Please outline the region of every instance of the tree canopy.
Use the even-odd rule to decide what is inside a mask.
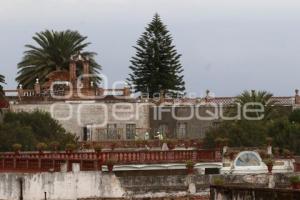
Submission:
[[[274,115],[276,111],[274,108],[276,101],[272,99],[273,95],[273,94],[266,91],[258,91],[254,90],[248,91],[246,90],[237,96],[235,103],[239,104],[242,106],[242,110],[244,105],[248,104],[250,109],[259,109],[261,105],[264,110],[264,112],[255,112],[251,113],[252,117],[263,117],[263,119],[268,119]],[[250,114],[249,112],[248,115]]]
[[[266,111],[267,113],[265,118],[260,120],[248,120],[244,119],[238,120],[227,120],[221,121],[219,125],[209,129],[204,140],[207,147],[211,147],[215,145],[215,138],[225,138],[229,139],[229,146],[236,147],[257,147],[265,145],[267,144],[266,138],[271,137],[273,140],[273,146],[283,149],[288,149],[300,155],[300,110],[296,110],[292,111],[291,108],[276,106],[271,100],[270,101],[272,94],[265,92],[258,92],[253,98],[250,93],[244,93],[237,100],[242,103],[254,101],[255,102],[264,102],[268,109]]]
[[[66,144],[71,143],[75,143],[77,139],[76,140],[75,136],[69,133],[55,120],[51,118],[50,114],[44,112],[36,111],[32,113],[22,112],[16,113],[9,112],[4,115],[3,123],[0,123],[0,140],[1,142],[0,147],[0,151],[10,151],[13,144],[18,143],[22,145],[24,150],[35,150],[35,146],[40,142],[44,143],[49,144],[54,141],[58,142],[60,144],[60,148],[64,148]]]
[[[6,83],[5,82],[5,77],[4,76],[0,74],[0,100],[4,98],[4,93],[2,84]]]
[[[71,56],[79,53],[83,56],[88,57],[89,59],[91,70],[90,68],[90,73],[98,77],[94,80],[97,84],[100,80],[98,74],[101,67],[94,59],[96,53],[85,50],[90,43],[86,41],[87,37],[83,36],[78,32],[69,30],[63,31],[53,31],[47,30],[35,34],[32,39],[37,45],[28,44],[24,46],[28,49],[24,52],[24,56],[22,60],[18,65],[18,76],[16,77],[16,81],[23,85],[24,88],[29,88],[33,86],[37,77],[41,81],[39,82],[43,83],[46,77],[50,72],[61,69],[62,70],[69,70],[69,64]],[[82,73],[82,67],[78,66],[78,71]]]
[[[136,92],[148,93],[152,97],[156,93],[177,93],[185,91],[185,84],[182,73],[183,69],[180,60],[181,55],[177,53],[170,34],[158,14],[155,14],[150,24],[146,28],[146,30],[138,40],[136,46],[133,46],[137,53],[130,60],[131,64],[129,68],[133,71],[129,74],[129,78],[127,79],[134,88]]]

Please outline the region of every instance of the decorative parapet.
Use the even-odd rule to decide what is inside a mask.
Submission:
[[[73,163],[80,163],[80,171],[88,171],[101,170],[103,164],[105,164],[109,159],[114,159],[116,165],[125,164],[148,164],[171,163],[184,163],[188,160],[192,160],[195,162],[213,162],[220,161],[219,154],[214,150],[204,149],[206,150],[171,150],[167,151],[155,150],[130,150],[132,151],[124,150],[106,151],[95,153],[97,152],[47,152],[43,153],[35,152],[27,152],[13,153],[9,152],[0,154],[0,172],[18,171],[23,172],[57,171],[60,171],[61,165],[66,163],[68,171],[71,171]]]

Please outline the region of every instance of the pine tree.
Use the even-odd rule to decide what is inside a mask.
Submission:
[[[0,95],[0,100],[4,99],[4,95],[3,86],[1,84],[4,84],[5,82],[5,77],[4,76],[0,74]]]
[[[148,24],[145,31],[137,42],[137,46],[134,46],[136,53],[130,61],[132,65],[129,67],[132,71],[127,79],[134,88],[136,92],[148,93],[151,98],[156,93],[164,92],[164,94],[169,93],[179,93],[185,90],[182,72],[183,70],[180,60],[181,55],[177,53],[175,47],[172,43],[172,38],[166,26],[161,20],[158,14],[155,14],[150,24]]]

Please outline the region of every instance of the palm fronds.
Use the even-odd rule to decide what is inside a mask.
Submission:
[[[94,59],[96,53],[87,51],[84,51],[90,43],[85,41],[88,37],[83,36],[76,31],[67,30],[65,31],[53,31],[47,30],[36,34],[33,38],[36,45],[28,44],[24,46],[28,49],[24,52],[24,56],[22,60],[18,65],[18,75],[16,79],[25,88],[32,88],[35,82],[35,78],[39,78],[40,82],[43,83],[47,75],[51,72],[59,69],[64,70],[69,70],[69,65],[70,57],[75,54],[79,52],[83,55],[90,57],[90,73],[97,76],[95,81],[97,84],[101,80],[98,75],[101,67]]]

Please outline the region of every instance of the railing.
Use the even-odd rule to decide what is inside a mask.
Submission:
[[[8,90],[4,90],[4,92],[5,96],[10,97],[16,97],[26,99],[24,100],[28,99],[30,100],[35,98],[32,97],[37,97],[38,100],[41,97],[47,97],[52,99],[54,93],[54,95],[63,97],[66,96],[65,98],[67,99],[71,98],[68,96],[71,95],[71,97],[78,97],[78,93],[80,92],[84,95],[87,95],[88,97],[97,98],[104,96],[111,96],[109,95],[116,96],[130,96],[130,91],[128,91],[128,88],[107,89],[99,88],[88,88],[80,90],[80,91],[75,88],[75,89],[71,90],[67,89],[56,90],[51,92],[49,89],[42,89],[42,90],[38,92],[34,89],[26,89]],[[54,98],[53,98],[54,101],[56,99]]]
[[[67,153],[63,152],[47,152],[43,153],[33,152],[28,153],[24,152],[20,153],[4,153],[0,154],[0,172],[15,171],[37,172],[38,171],[60,171],[61,164],[67,164],[67,169],[71,171],[72,163],[80,163],[80,171],[101,170],[102,166],[109,160],[113,160],[116,165],[129,164],[146,164],[169,163],[183,163],[188,160],[191,160],[195,162],[212,162],[221,161],[221,154],[219,150],[206,150],[187,150],[151,151],[144,150],[140,151],[106,151],[97,153],[93,152],[71,152]]]
[[[152,148],[155,147],[161,147],[163,142],[158,140],[159,139],[141,140],[133,140],[135,139],[127,140],[122,140],[117,138],[114,140],[96,141],[92,141],[80,142],[81,147],[90,147],[98,145],[102,146],[102,148],[108,148],[110,149],[113,145],[119,148],[132,148],[145,147],[145,145]],[[191,147],[200,149],[203,148],[203,143],[201,140],[197,139],[178,139],[174,140],[176,146],[179,147]],[[149,130],[145,128],[136,128],[136,132],[145,132]],[[123,129],[117,131],[117,135],[123,135]],[[102,131],[106,133],[108,129],[104,128],[102,129],[98,129],[98,131]]]

